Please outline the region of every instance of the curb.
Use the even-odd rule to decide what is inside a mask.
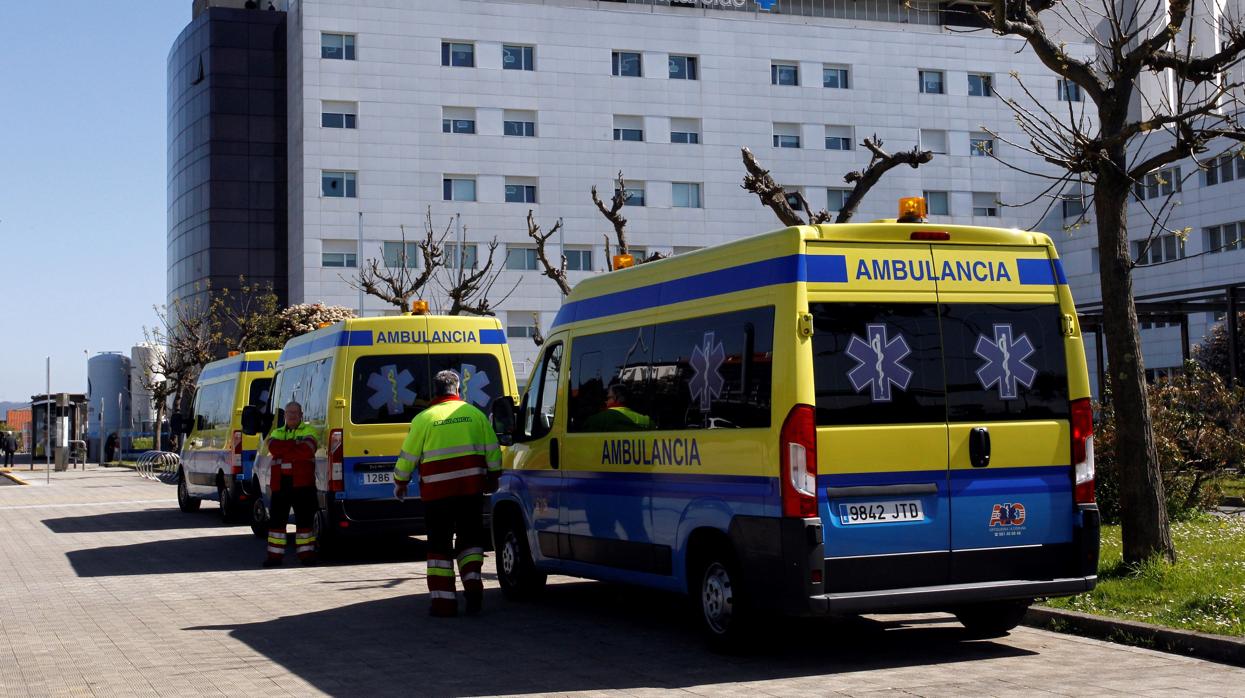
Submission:
[[[28,483],[12,473],[8,471],[4,470],[0,470],[0,476],[5,477],[19,485],[28,485]]]
[[[1245,666],[1245,639],[1164,627],[1142,622],[1097,616],[1080,612],[1034,606],[1029,609],[1023,620],[1023,625],[1161,651],[1195,657],[1238,666]]]

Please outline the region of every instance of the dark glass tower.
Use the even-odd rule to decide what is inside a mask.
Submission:
[[[286,12],[209,7],[198,8],[198,13],[173,44],[167,63],[167,289],[169,301],[189,300],[206,289],[237,288],[240,275],[250,282],[270,283],[284,305],[287,295],[286,46]]]

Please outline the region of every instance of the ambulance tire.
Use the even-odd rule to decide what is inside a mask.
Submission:
[[[753,631],[756,627],[754,614],[748,609],[746,595],[740,587],[741,574],[739,564],[727,545],[720,543],[698,551],[693,551],[689,567],[689,583],[692,609],[703,636],[713,651],[731,654],[748,650],[757,636]]]
[[[268,514],[262,496],[256,495],[253,500],[249,511],[250,527],[255,537],[260,538],[266,538],[268,529]]]
[[[224,485],[218,484],[218,490],[219,512],[222,523],[229,524],[234,522],[237,518],[237,514],[236,510],[238,504],[230,489]]]
[[[177,500],[180,511],[184,513],[192,513],[199,510],[202,502],[202,500],[190,496],[186,480],[186,475],[183,469],[179,468],[177,480]]]
[[[1013,600],[976,604],[956,609],[955,615],[973,639],[995,638],[1004,636],[1020,624],[1033,600]]]
[[[316,557],[321,560],[331,560],[339,550],[338,542],[334,538],[326,510],[317,508],[312,520],[312,531],[315,536]]]
[[[518,601],[527,600],[536,597],[546,584],[547,575],[538,571],[535,566],[523,523],[518,515],[510,514],[498,521],[494,520],[494,530],[498,580],[504,596],[509,600]]]

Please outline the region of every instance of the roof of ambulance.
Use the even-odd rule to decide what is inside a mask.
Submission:
[[[590,276],[577,284],[563,303],[568,303],[650,283],[792,254],[804,253],[806,243],[829,242],[915,244],[932,244],[927,241],[912,241],[909,236],[915,231],[936,231],[949,233],[951,241],[931,243],[942,245],[998,245],[1049,246],[1053,244],[1045,233],[1011,229],[929,223],[898,223],[892,219],[872,222],[790,227],[720,244],[610,273]]]

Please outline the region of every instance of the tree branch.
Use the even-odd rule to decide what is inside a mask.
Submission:
[[[887,171],[900,165],[907,165],[915,169],[933,159],[932,151],[921,151],[917,145],[910,150],[889,154],[882,147],[883,143],[875,134],[870,138],[865,138],[861,144],[872,153],[869,162],[864,171],[853,171],[844,176],[845,182],[854,183],[853,187],[835,221],[837,223],[847,223],[853,217],[864,198]]]
[[[757,195],[763,205],[771,209],[784,226],[799,226],[809,224],[790,205],[787,192],[777,184],[768,171],[761,166],[749,148],[742,147],[741,154],[746,172],[743,181],[742,188]],[[801,194],[797,196],[807,212],[807,203]]]
[[[560,250],[560,264],[556,267],[550,262],[547,252],[547,241],[563,227],[563,219],[559,218],[552,228],[547,232],[542,232],[540,226],[535,222],[533,210],[529,209],[527,216],[528,235],[536,242],[536,255],[543,268],[543,274],[555,282],[564,296],[569,295],[572,290],[567,279],[567,258],[564,250]]]

